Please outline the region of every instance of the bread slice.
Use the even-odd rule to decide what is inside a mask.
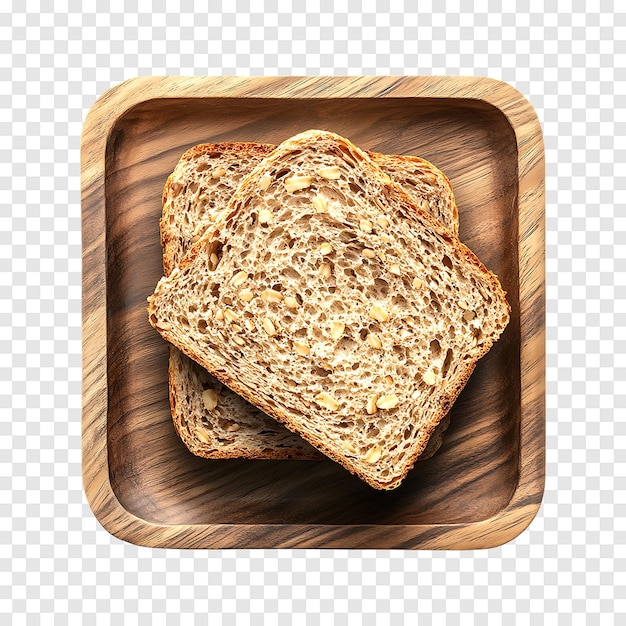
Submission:
[[[324,458],[318,450],[230,390],[174,347],[170,345],[169,392],[173,420],[176,431],[191,452],[205,458],[310,459]],[[275,146],[267,144],[245,143],[200,144],[185,152],[165,185],[163,196],[163,213],[160,224],[164,271],[167,277],[191,246],[224,209],[241,181]],[[420,205],[427,206],[428,210],[454,232],[458,232],[458,212],[450,183],[443,173],[428,161],[412,156],[398,156],[369,153]],[[449,419],[442,421],[430,438],[427,446],[419,460],[427,460],[440,448]],[[211,410],[211,402],[203,402],[203,393],[212,389],[219,398],[219,406]]]
[[[198,240],[170,276],[160,280],[149,303],[149,322],[168,340],[253,404],[290,428],[375,488],[390,489],[400,484],[473,371],[477,360],[489,350],[509,321],[509,307],[497,278],[453,235],[409,198],[366,154],[346,140],[326,131],[308,131],[282,143],[245,178],[230,202],[227,213]],[[254,298],[241,297],[248,290]]]

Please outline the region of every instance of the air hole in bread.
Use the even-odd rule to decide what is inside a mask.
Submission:
[[[435,293],[431,291],[430,292],[430,303],[433,308],[438,312],[442,311],[441,310],[441,306],[439,301]]]
[[[311,373],[318,376],[323,377],[327,377],[333,372],[331,371],[321,367],[315,367],[311,369]]]
[[[297,280],[301,277],[299,272],[293,268],[291,267],[286,267],[281,270],[280,274],[286,278],[293,280]]]
[[[207,322],[206,320],[202,318],[198,320],[197,325],[198,331],[202,333],[203,334],[205,334],[207,329]]]
[[[342,350],[349,351],[356,349],[357,344],[351,337],[343,336],[338,344],[338,348]]]
[[[404,346],[398,345],[394,345],[393,348],[393,352],[399,359],[402,362],[406,361],[406,349]],[[399,372],[401,371],[400,369]]]
[[[357,195],[364,193],[364,191],[362,187],[354,182],[350,181],[352,182],[349,182],[349,187],[352,192]]]
[[[311,329],[311,333],[314,339],[319,340],[324,338],[324,335],[321,330],[318,326],[314,325]]]
[[[430,343],[429,347],[432,357],[435,358],[439,356],[441,351],[441,347],[440,343],[437,339],[433,339]]]
[[[285,232],[283,228],[281,227],[277,227],[267,236],[268,240],[272,240],[275,239],[281,235]]]
[[[368,297],[376,299],[382,299],[386,298],[389,292],[389,284],[385,280],[380,278],[376,278],[373,285],[368,286],[366,292]]]
[[[453,356],[453,351],[450,347],[446,352],[446,356],[443,363],[441,373],[442,377],[446,377],[447,374],[451,365]]]
[[[347,244],[351,243],[357,240],[357,236],[354,230],[345,230],[338,233],[338,237],[341,242]],[[347,254],[347,250],[346,252],[343,254]]]
[[[401,295],[397,295],[392,298],[392,304],[396,307],[400,309],[405,308],[409,308],[410,306],[407,300],[404,296]]]

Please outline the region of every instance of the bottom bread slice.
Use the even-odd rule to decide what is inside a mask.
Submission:
[[[321,459],[323,455],[298,435],[293,433],[230,390],[175,348],[171,348],[169,375],[169,397],[175,429],[189,450],[199,457],[212,458],[289,459]],[[256,143],[199,144],[184,153],[165,186],[163,197],[163,215],[160,223],[164,271],[166,277],[182,259],[192,244],[213,224],[224,209],[240,183],[276,146]],[[368,153],[421,207],[428,211],[454,233],[458,233],[458,212],[450,182],[440,170],[431,163],[418,157]],[[419,460],[429,459],[440,447],[449,422],[446,418],[437,426]],[[203,397],[217,397],[218,406],[211,408],[213,399],[203,401]],[[204,394],[211,389],[215,394]]]
[[[499,337],[509,321],[509,306],[497,278],[457,239],[430,215],[419,208],[367,155],[345,139],[324,131],[309,131],[284,142],[245,178],[230,202],[225,220],[205,233],[169,277],[161,279],[150,299],[149,320],[161,335],[250,402],[305,438],[310,443],[376,489],[393,489],[401,483],[467,381],[477,363]]]
[[[169,375],[170,381],[170,402],[175,430],[188,449],[197,456],[213,459],[244,458],[249,459],[281,459],[320,460],[326,457],[298,435],[290,431],[281,424],[261,411],[225,386],[204,368],[170,345]],[[447,414],[433,432],[418,460],[427,460],[437,452],[443,443],[443,437],[450,423],[450,418]]]

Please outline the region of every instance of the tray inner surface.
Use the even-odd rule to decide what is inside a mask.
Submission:
[[[484,102],[468,99],[381,98],[304,100],[187,98],[150,100],[132,109],[119,119],[108,140],[105,173],[107,240],[108,413],[107,434],[110,480],[117,498],[129,512],[145,520],[165,524],[439,524],[481,521],[505,508],[518,480],[520,400],[520,349],[518,279],[517,151],[514,133],[501,112]],[[175,434],[170,415],[167,391],[167,345],[147,322],[146,301],[162,273],[158,225],[163,184],[184,150],[198,142],[251,141],[276,143],[308,128],[324,128],[343,135],[362,147],[381,152],[418,155],[436,163],[452,181],[460,212],[460,237],[501,280],[512,308],[512,321],[497,345],[481,361],[452,410],[450,427],[439,452],[430,460],[418,464],[400,488],[389,493],[375,491],[331,461],[285,461],[207,460],[192,456]]]

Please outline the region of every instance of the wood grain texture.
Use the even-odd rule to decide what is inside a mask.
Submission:
[[[463,549],[492,547],[511,540],[528,526],[541,504],[545,471],[545,362],[544,151],[540,125],[530,104],[514,88],[492,79],[463,77],[370,77],[184,78],[135,78],[108,91],[94,104],[85,121],[81,147],[83,255],[83,478],[86,496],[99,522],[116,537],[139,545],[184,548],[332,547],[343,548]],[[453,409],[448,434],[439,453],[413,470],[400,488],[388,493],[376,492],[330,461],[203,460],[190,454],[173,430],[167,395],[167,346],[147,322],[145,304],[162,272],[158,226],[163,185],[183,151],[201,142],[244,141],[277,143],[308,128],[321,128],[342,134],[361,147],[385,153],[415,154],[434,162],[451,180],[459,207],[460,237],[501,280],[512,308],[511,322],[501,339],[479,364]]]

